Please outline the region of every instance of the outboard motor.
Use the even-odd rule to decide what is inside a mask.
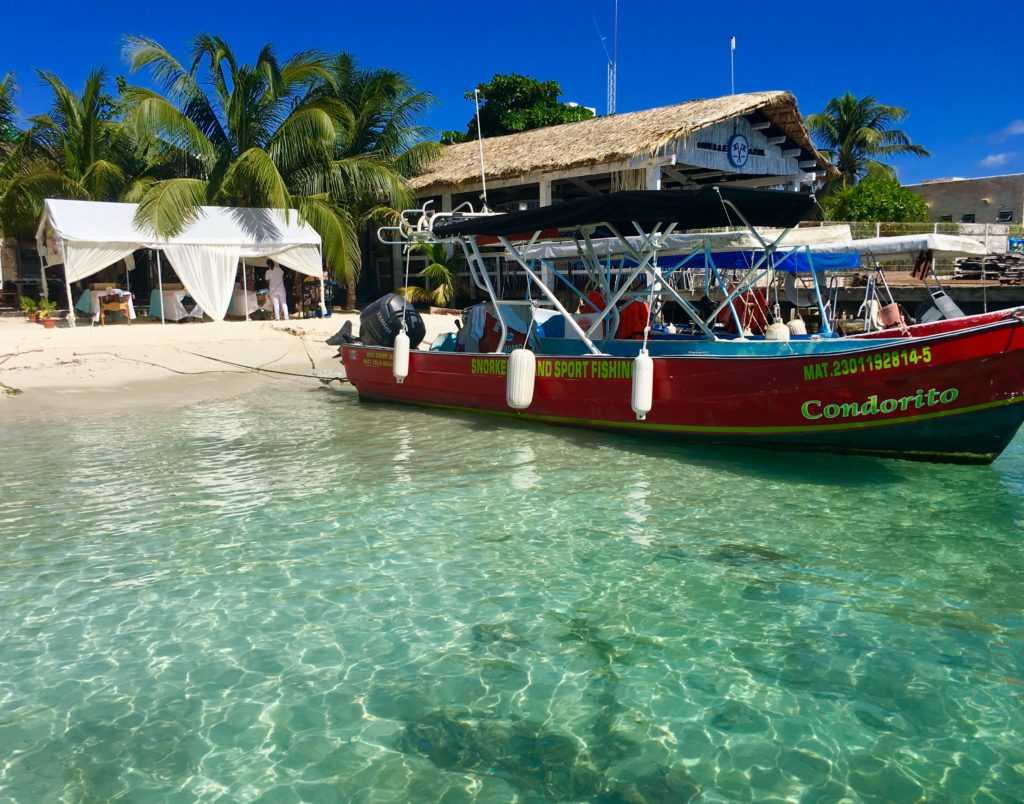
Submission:
[[[426,334],[425,325],[421,317],[411,304],[398,294],[390,293],[382,297],[366,307],[360,314],[360,338],[365,345],[390,347],[394,346],[395,338],[402,327],[402,318],[404,313],[410,348],[416,349]]]

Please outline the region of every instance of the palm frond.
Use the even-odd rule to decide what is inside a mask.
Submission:
[[[201,211],[200,207],[207,202],[207,182],[200,179],[177,178],[155,182],[145,188],[141,195],[135,217],[135,223],[154,232],[157,236],[168,237],[178,234],[189,224],[198,219]]]
[[[181,66],[168,51],[152,39],[136,36],[126,36],[124,39],[123,54],[129,62],[131,73],[147,68],[158,85],[174,98],[180,98],[192,95],[198,88],[192,75]]]
[[[213,144],[194,122],[167,99],[155,92],[144,88],[132,86],[125,89],[123,96],[127,100],[126,122],[131,125],[137,138],[147,145],[158,143],[185,151],[199,159],[210,168],[219,156]]]
[[[81,185],[89,189],[89,196],[94,199],[102,200],[106,199],[112,200],[118,197],[125,184],[126,178],[124,172],[117,164],[101,159],[92,162],[81,176]]]
[[[440,142],[423,141],[412,146],[398,156],[394,161],[395,170],[404,177],[411,177],[422,173],[428,165],[437,159],[443,153],[444,147]]]
[[[321,236],[323,252],[328,268],[334,277],[340,281],[355,280],[359,275],[361,257],[358,240],[358,232],[348,211],[332,203],[326,195],[297,197],[293,200],[300,214]]]
[[[263,149],[254,147],[245,151],[230,165],[225,174],[221,189],[229,201],[240,202],[242,206],[265,207],[285,210],[289,208],[290,195],[285,182],[269,154]]]
[[[331,104],[324,102],[312,102],[299,107],[287,117],[274,133],[269,144],[268,151],[274,161],[284,172],[312,165],[328,165],[331,159],[331,150],[336,134],[333,118],[327,109]]]

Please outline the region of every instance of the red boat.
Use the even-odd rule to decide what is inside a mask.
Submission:
[[[534,397],[528,409],[517,411],[507,405],[508,355],[412,351],[408,374],[400,385],[392,373],[393,349],[349,344],[340,350],[346,372],[362,399],[410,403],[464,412],[473,411],[556,424],[580,426],[684,441],[863,454],[960,463],[990,463],[1004,450],[1024,420],[1024,329],[1019,319],[1011,318],[981,327],[907,341],[899,346],[868,344],[836,355],[753,358],[688,356],[654,358],[652,407],[641,422],[631,407],[633,359],[608,357],[537,357]]]
[[[685,353],[648,355],[646,339],[638,357],[616,356],[600,350],[574,322],[554,295],[521,259],[524,271],[591,349],[591,354],[536,354],[521,347],[511,351],[408,350],[408,338],[394,346],[352,342],[339,349],[346,373],[362,399],[403,403],[692,442],[862,454],[957,463],[990,463],[1004,450],[1024,420],[1024,322],[1019,314],[994,315],[973,326],[961,326],[897,340],[855,339],[809,340],[796,344],[718,340],[713,334]],[[512,254],[511,232],[601,224],[614,233],[637,200],[602,197],[602,208],[572,209],[573,201],[550,209],[450,222],[432,230],[437,239],[461,242],[472,262],[477,235],[496,236]],[[707,191],[658,193],[659,200],[643,201],[632,219],[637,227],[655,228],[660,221],[684,219],[688,211],[702,228],[719,224],[713,209],[747,200],[765,225],[781,225],[770,204],[790,204],[782,219],[800,220],[801,211],[784,192],[716,189],[713,197]],[[481,286],[492,287],[483,275]]]

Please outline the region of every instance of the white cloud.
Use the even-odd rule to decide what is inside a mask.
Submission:
[[[1011,122],[990,139],[994,142],[1000,142],[1012,137],[1024,135],[1024,119],[1018,119]]]
[[[1018,152],[1003,152],[991,154],[980,160],[979,165],[986,168],[1002,167],[1017,156]]]

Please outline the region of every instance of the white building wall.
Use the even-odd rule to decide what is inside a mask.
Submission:
[[[1024,173],[973,179],[960,179],[942,180],[907,186],[909,190],[923,198],[929,206],[929,219],[935,221],[947,219],[955,223],[972,222],[978,224],[993,223],[1021,223],[1024,210]],[[999,220],[999,212],[1010,213],[1010,221]],[[975,220],[968,220],[972,214]]]

